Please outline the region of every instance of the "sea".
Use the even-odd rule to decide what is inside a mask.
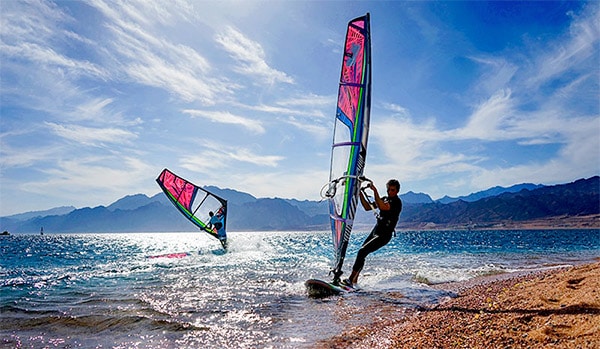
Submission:
[[[310,348],[352,326],[367,324],[384,304],[400,311],[434,303],[454,295],[431,285],[448,282],[469,280],[480,276],[543,270],[596,261],[600,255],[600,230],[588,230],[399,231],[388,245],[369,256],[359,282],[360,291],[323,298],[308,298],[303,282],[311,278],[330,279],[333,256],[330,232],[231,232],[229,250],[225,253],[216,239],[199,232],[177,233],[79,234],[17,234],[0,237],[0,348]],[[352,235],[345,263],[346,276],[367,232],[357,232]]]

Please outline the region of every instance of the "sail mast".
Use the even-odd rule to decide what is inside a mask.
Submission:
[[[352,229],[354,217],[358,201],[358,194],[360,186],[360,179],[365,165],[370,117],[371,91],[371,55],[370,16],[368,12],[366,15],[352,20],[348,23],[340,79],[332,148],[330,178],[329,187],[326,195],[329,200],[329,204],[335,261],[332,271],[334,276],[333,282],[338,283],[341,275],[347,247]]]

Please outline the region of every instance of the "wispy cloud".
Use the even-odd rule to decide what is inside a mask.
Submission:
[[[467,139],[472,138],[490,141],[502,139],[513,138],[511,130],[514,126],[514,115],[513,105],[514,101],[511,98],[511,91],[500,91],[476,107],[472,114],[469,117],[466,125],[462,129],[456,130],[455,134],[462,139]]]
[[[73,118],[77,120],[81,120],[100,119],[101,117],[106,115],[105,108],[113,102],[114,98],[94,98],[92,99],[83,101],[81,104],[75,106],[75,110],[73,112]]]
[[[320,197],[319,189],[328,182],[328,177],[329,173],[326,168],[321,167],[319,168],[309,168],[291,173],[287,171],[270,171],[266,173],[260,173],[252,172],[236,174],[230,180],[231,186],[239,186],[247,188],[252,188],[252,193],[258,197],[264,197],[295,198],[304,197],[308,195],[317,199]],[[277,188],[277,195],[273,194],[275,188]]]
[[[276,103],[279,105],[286,106],[303,107],[301,108],[327,107],[334,106],[336,102],[336,96],[327,96],[317,95],[313,93],[308,93],[310,94],[304,96],[298,97],[292,97],[281,100]]]
[[[57,157],[55,156],[65,150],[60,146],[47,146],[42,148],[33,146],[31,147],[19,147],[17,148],[3,142],[0,145],[0,167],[6,170],[11,168],[28,167],[37,163],[41,163]]]
[[[381,104],[383,108],[387,110],[392,112],[395,116],[396,115],[404,117],[408,117],[409,115],[409,111],[405,108],[397,104],[385,102]]]
[[[87,60],[70,57],[63,50],[58,48],[60,43],[64,43],[63,35],[73,38],[80,36],[60,28],[63,24],[71,21],[70,17],[51,3],[34,1],[10,1],[2,4],[4,10],[21,11],[29,14],[25,16],[20,15],[14,16],[7,15],[2,17],[0,48],[0,55],[4,61],[28,61],[37,67],[57,71],[66,75],[77,77],[85,76],[103,79],[107,78],[108,72],[100,66]]]
[[[50,128],[51,132],[63,138],[85,145],[99,146],[106,143],[116,143],[121,144],[130,142],[138,136],[131,132],[125,130],[113,128],[97,128],[85,127],[77,125],[61,125],[54,123],[46,122],[46,125]]]
[[[16,15],[7,15],[2,17],[2,25],[0,29],[1,36],[4,43],[12,43],[25,42],[42,44],[47,43],[48,39],[54,40],[56,31],[61,29],[55,24],[64,22],[69,20],[69,16],[52,3],[39,1],[9,1],[2,3],[3,13]],[[29,16],[21,16],[17,14],[29,13]]]
[[[236,149],[231,149],[225,152],[226,156],[227,157],[233,160],[241,162],[245,162],[261,166],[276,167],[279,161],[283,160],[285,158],[282,156],[268,155],[262,155],[254,154],[251,150],[242,148],[234,148]]]
[[[77,203],[82,201],[82,197],[92,195],[96,196],[96,201],[106,205],[111,203],[122,196],[123,189],[127,192],[134,192],[141,189],[138,183],[139,178],[145,178],[152,168],[139,159],[125,156],[91,156],[77,159],[58,161],[54,167],[43,169],[45,175],[43,179],[23,182],[20,186],[24,192],[29,192],[44,195],[51,195],[62,199],[66,202]],[[113,166],[114,163],[119,163],[118,167]]]
[[[482,72],[482,76],[478,79],[474,89],[475,90],[482,94],[495,94],[500,90],[502,90],[509,86],[511,81],[515,76],[519,70],[518,65],[510,62],[504,58],[490,57],[470,57],[470,59],[481,66]]]
[[[26,43],[21,43],[16,46],[2,44],[0,47],[5,55],[22,59],[28,59],[37,65],[41,65],[51,69],[67,69],[70,74],[76,74],[92,76],[102,78],[106,78],[108,74],[102,69],[95,64],[89,62],[84,60],[76,60],[65,56],[48,47],[43,47],[38,44]]]
[[[329,133],[332,122],[330,118],[323,112],[323,106],[329,106],[333,111],[335,104],[334,98],[323,96],[311,95],[306,97],[296,98],[289,98],[277,101],[270,105],[264,104],[254,105],[236,104],[238,107],[256,112],[273,114],[278,121],[294,127],[299,130],[312,134],[320,138]]]
[[[271,155],[261,155],[250,149],[244,148],[237,146],[230,146],[205,142],[204,141],[202,149],[197,154],[184,156],[180,159],[181,166],[189,170],[202,173],[208,173],[214,175],[217,171],[221,171],[226,168],[242,163],[246,163],[259,166],[253,170],[260,172],[259,167],[268,167],[270,168],[277,167],[279,162],[285,158],[283,156]]]
[[[186,20],[187,12],[165,11],[158,11],[151,6],[141,6],[152,10],[146,12],[140,12],[130,7],[115,7],[111,4],[97,1],[93,3],[108,19],[107,26],[114,36],[112,43],[115,68],[121,70],[138,83],[163,89],[172,93],[185,101],[199,101],[207,105],[214,105],[216,96],[229,95],[237,85],[211,75],[212,64],[197,51],[188,45],[172,42],[155,31],[152,31],[154,22],[174,21],[178,19]]]
[[[248,129],[253,132],[261,134],[266,133],[264,128],[259,121],[253,120],[227,112],[217,111],[212,111],[194,110],[188,109],[186,110],[182,110],[183,113],[189,115],[193,117],[199,117],[207,119],[212,122],[227,124],[232,124],[241,126]]]
[[[300,130],[307,132],[316,136],[319,138],[330,137],[331,131],[329,125],[326,126],[319,123],[313,123],[303,118],[300,119],[293,116],[289,116],[284,119],[284,122],[289,124]]]
[[[165,25],[171,25],[181,19],[190,21],[193,17],[194,9],[190,2],[179,0],[174,0],[167,2],[139,0],[117,1],[112,1],[107,3],[97,0],[90,1],[96,4],[100,7],[105,7],[110,4],[112,8],[118,8],[125,18],[130,18],[133,22],[148,26],[160,24]]]
[[[600,26],[598,6],[594,4],[587,4],[588,11],[584,11],[581,16],[575,18],[565,39],[557,41],[551,45],[550,49],[544,47],[539,58],[534,67],[534,73],[529,76],[529,85],[535,86],[539,86],[552,79],[560,76],[569,75],[573,78],[577,76],[575,72],[579,73],[589,71],[590,64],[598,65],[598,46],[600,39]]]
[[[230,26],[215,37],[216,42],[220,44],[240,65],[235,67],[235,70],[244,75],[257,76],[269,84],[273,84],[277,82],[290,83],[294,83],[293,79],[283,72],[277,70],[270,67],[266,61],[265,52],[260,44],[246,37],[239,31]]]
[[[386,180],[386,177],[392,174],[415,180],[424,179],[436,173],[454,174],[469,171],[475,168],[472,164],[481,158],[476,155],[470,155],[444,148],[444,143],[454,141],[449,132],[437,129],[433,118],[423,123],[414,123],[409,117],[391,117],[384,118],[372,126],[372,133],[370,138],[371,148],[379,146],[384,157],[375,157],[368,155],[368,175],[380,181]]]

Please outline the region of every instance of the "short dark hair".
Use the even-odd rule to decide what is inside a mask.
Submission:
[[[398,180],[394,179],[390,179],[387,183],[388,186],[392,186],[396,187],[397,191],[400,191],[400,184]]]

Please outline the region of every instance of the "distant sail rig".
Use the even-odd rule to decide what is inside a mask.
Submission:
[[[226,229],[227,215],[227,200],[220,197],[180,177],[166,168],[160,174],[156,180],[163,191],[170,200],[187,219],[199,228],[215,238],[220,239],[215,229],[209,227],[210,216],[208,212],[212,212],[216,215],[220,215],[224,230]]]
[[[329,201],[330,218],[334,249],[335,261],[332,271],[334,284],[339,283],[347,247],[352,229],[366,157],[370,116],[371,94],[371,49],[370,16],[368,12],[366,15],[352,20],[348,23],[339,87],[332,148],[331,153],[330,181],[324,195]]]

